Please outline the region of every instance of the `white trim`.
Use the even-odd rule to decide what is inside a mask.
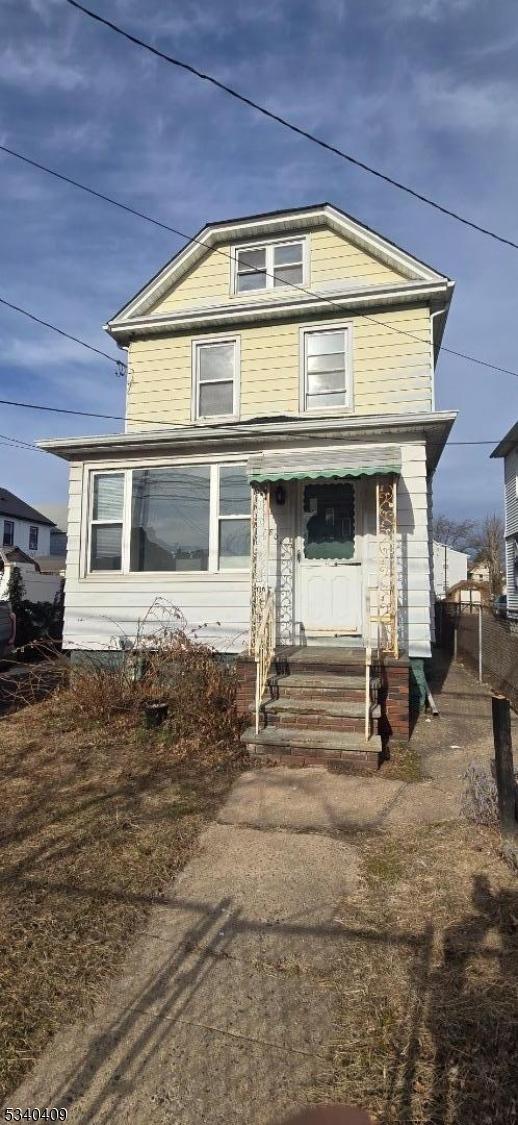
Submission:
[[[219,472],[220,466],[217,464],[212,464],[210,468],[210,500],[209,523],[209,560],[208,565],[210,573],[218,573],[218,556],[219,546],[218,542],[219,532]]]
[[[118,574],[122,573],[124,562],[124,543],[127,488],[128,471],[126,467],[120,466],[111,470],[106,471],[97,467],[88,473],[87,529],[86,544],[86,555],[84,561],[84,568],[86,574],[99,573],[105,574],[107,573]],[[92,570],[91,563],[92,530],[93,526],[104,526],[121,526],[121,567],[118,571],[113,569],[105,570]],[[123,476],[123,493],[121,517],[117,519],[93,519],[94,483],[95,477],[108,476]],[[130,512],[130,524],[131,522],[131,510]]]
[[[121,573],[130,573],[131,549],[132,513],[133,470],[134,469],[130,468],[125,471],[125,481],[123,509],[122,546]]]
[[[331,417],[337,414],[343,415],[354,410],[354,386],[353,363],[354,350],[353,345],[353,321],[335,322],[330,321],[303,325],[299,327],[299,410],[302,415],[310,417],[317,414]],[[309,334],[335,331],[345,333],[345,347],[344,351],[345,367],[345,389],[346,401],[345,406],[327,407],[317,411],[306,408],[306,339]]]
[[[353,489],[354,517],[354,553],[351,559],[340,560],[338,566],[346,568],[360,568],[361,574],[358,611],[359,625],[357,631],[343,632],[343,636],[360,637],[364,635],[365,625],[364,585],[368,567],[364,543],[365,537],[365,480],[344,478],[335,482],[337,488],[341,484],[350,484]],[[319,561],[324,569],[327,560],[306,560],[303,553],[304,499],[304,488],[319,481],[299,480],[293,483],[297,486],[293,491],[295,508],[294,517],[294,581],[295,585],[294,600],[294,615],[296,624],[302,621],[303,612],[302,591],[303,570],[307,563],[311,569],[317,569]],[[322,636],[336,633],[336,629],[316,627],[305,631],[308,637]]]
[[[427,435],[436,432],[437,439],[429,451],[430,468],[434,468],[440,458],[441,450],[437,442],[445,444],[458,412],[446,411],[416,414],[353,415],[325,417],[295,416],[286,421],[268,422],[243,422],[233,426],[228,425],[171,427],[160,432],[153,430],[81,438],[53,439],[37,442],[38,447],[74,462],[86,461],[89,466],[109,465],[115,469],[121,465],[120,457],[124,455],[124,466],[150,461],[157,463],[200,462],[205,458],[230,462],[248,457],[253,452],[275,448],[278,441],[284,447],[287,439],[297,442],[309,437],[326,442],[350,440],[403,441],[418,441],[427,444]],[[197,453],[186,454],[181,451],[188,445],[196,447]],[[205,442],[213,446],[212,453],[203,449]]]
[[[369,250],[374,256],[397,269],[408,277],[428,281],[448,281],[445,277],[407,252],[385,240],[382,236],[370,230],[334,206],[328,204],[306,211],[287,211],[280,214],[239,220],[235,222],[209,225],[202,229],[188,245],[164,266],[162,270],[111,319],[109,327],[131,318],[141,306],[149,307],[208,251],[223,243],[230,243],[236,240],[249,241],[253,238],[266,239],[280,231],[283,237],[288,237],[293,232],[302,232],[325,225],[343,235],[356,246]]]
[[[436,310],[430,312],[430,365],[431,387],[431,407],[432,411],[435,411],[436,401],[436,365],[434,341],[434,318],[439,315],[443,315],[443,310]]]
[[[250,519],[250,515],[242,514],[220,517],[220,466],[241,466],[245,468],[246,463],[241,456],[220,458],[179,458],[164,462],[140,459],[134,463],[125,462],[124,466],[111,463],[89,465],[85,463],[83,467],[81,499],[81,524],[79,554],[79,579],[91,581],[105,581],[111,576],[127,579],[145,580],[146,578],[167,575],[168,580],[206,580],[208,574],[212,576],[247,575],[250,568],[219,568],[219,528],[221,519]],[[171,571],[131,570],[132,492],[134,470],[140,468],[173,468],[177,466],[197,465],[209,468],[209,537],[207,570],[191,571]],[[121,570],[91,570],[91,529],[94,524],[121,524]],[[123,475],[124,487],[121,520],[92,520],[94,488],[93,483],[96,476]]]
[[[204,325],[208,326],[229,322],[233,324],[270,320],[273,314],[280,319],[289,319],[298,314],[306,314],[327,305],[329,314],[335,309],[339,312],[379,303],[382,297],[384,310],[389,305],[401,305],[443,296],[446,305],[451,297],[453,282],[440,282],[424,285],[419,282],[407,282],[400,285],[378,285],[357,290],[339,290],[332,294],[317,291],[292,300],[285,297],[275,300],[264,300],[248,305],[233,303],[192,308],[189,312],[169,313],[158,316],[141,316],[125,321],[113,320],[104,325],[105,329],[117,340],[146,331],[154,334]]]
[[[240,381],[241,359],[240,335],[226,336],[211,336],[196,337],[191,340],[191,418],[194,423],[200,423],[209,424],[239,419],[240,403]],[[231,413],[223,415],[199,415],[199,393],[200,389],[199,374],[199,352],[201,347],[223,345],[232,344],[234,349],[233,360],[232,395],[233,404]],[[230,380],[218,380],[218,382],[230,382]]]

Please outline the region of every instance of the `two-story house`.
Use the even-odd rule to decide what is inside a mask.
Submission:
[[[518,622],[518,421],[511,428],[491,454],[491,458],[502,458],[504,462],[505,553],[506,586],[507,596],[507,617],[514,622]]]
[[[353,673],[363,672],[366,648],[382,651],[386,730],[408,737],[408,669],[430,656],[432,579],[431,480],[456,415],[435,410],[434,371],[454,283],[332,205],[322,205],[209,224],[106,324],[107,331],[128,353],[126,432],[114,435],[45,441],[41,446],[70,461],[70,498],[64,645],[72,651],[112,651],[133,637],[156,597],[182,610],[189,627],[222,654],[239,656],[244,681],[249,653],[258,666],[258,693],[262,700],[272,656],[278,670],[292,672],[290,695],[285,683],[269,685],[274,697],[262,710],[270,729],[248,739],[250,745],[315,757],[318,750],[339,761],[363,729],[361,692],[355,682],[348,712],[343,710],[344,691]],[[157,627],[152,614],[145,627]],[[323,687],[317,675],[331,677]]]
[[[7,548],[18,548],[31,556],[50,553],[50,545],[51,529],[55,526],[52,521],[7,489],[0,487],[0,547]]]

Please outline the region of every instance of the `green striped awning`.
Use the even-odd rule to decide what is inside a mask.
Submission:
[[[401,456],[400,447],[393,445],[370,445],[365,447],[355,446],[324,450],[301,452],[265,453],[256,455],[250,458],[247,464],[247,475],[250,481],[260,483],[304,479],[359,477],[401,473]]]

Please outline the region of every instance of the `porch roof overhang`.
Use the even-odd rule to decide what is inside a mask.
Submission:
[[[306,479],[325,479],[400,474],[401,470],[401,452],[399,447],[394,445],[375,445],[343,447],[334,450],[281,453],[265,453],[251,457],[247,464],[247,476],[252,483],[262,483]]]
[[[349,415],[342,417],[295,415],[253,418],[230,423],[189,423],[156,428],[150,426],[144,430],[128,429],[125,433],[51,439],[38,442],[38,447],[69,461],[119,461],[142,456],[149,457],[218,452],[238,452],[250,457],[270,449],[285,452],[289,446],[299,451],[302,446],[309,448],[320,442],[329,448],[330,443],[400,443],[419,441],[426,444],[428,470],[433,472],[439,460],[457,413],[448,411],[428,412],[423,413],[368,415]]]

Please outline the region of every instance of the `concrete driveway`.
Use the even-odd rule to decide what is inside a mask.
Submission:
[[[402,825],[457,817],[464,770],[472,755],[487,762],[491,749],[488,693],[460,668],[449,670],[440,695],[441,719],[420,722],[414,736],[430,779],[414,785],[378,777],[359,778],[329,774],[325,770],[253,769],[239,779],[217,819],[200,837],[198,853],[157,903],[121,974],[101,998],[91,1021],[70,1027],[58,1035],[25,1082],[9,1099],[14,1106],[66,1106],[71,1122],[148,1121],[192,1125],[202,1122],[262,1125],[305,1103],[310,1084],[328,1067],[333,1033],[333,1002],[324,971],[355,927],[347,925],[347,900],[357,887],[358,865],[355,833],[387,833]]]

